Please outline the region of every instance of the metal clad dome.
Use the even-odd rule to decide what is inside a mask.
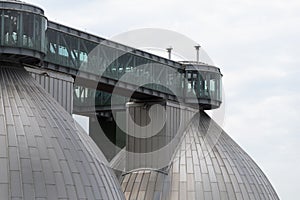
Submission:
[[[172,200],[248,200],[278,200],[279,198],[272,186],[264,174],[254,161],[205,113],[203,112],[195,116],[186,130],[184,134],[182,142],[177,152],[173,162],[166,174],[157,171],[141,170],[125,174],[121,179],[121,186],[127,200],[132,199],[149,199]],[[214,137],[218,137],[217,143],[214,143]]]
[[[6,67],[0,66],[0,193],[1,199],[95,199],[125,199],[118,182],[111,169],[107,167],[107,161],[101,152],[87,134],[82,131],[75,123],[70,115],[48,94],[43,90],[23,68],[19,67]]]

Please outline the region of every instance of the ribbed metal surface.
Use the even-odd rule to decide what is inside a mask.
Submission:
[[[159,169],[169,164],[178,145],[181,139],[186,126],[189,122],[197,110],[177,104],[165,101],[153,102],[131,102],[127,103],[127,122],[126,151],[128,152],[126,156],[125,171],[129,171],[141,168],[148,168]],[[169,146],[166,149],[162,149],[167,146]]]
[[[110,168],[107,167],[107,162],[102,154],[92,141],[75,123],[71,117],[45,90],[40,87],[24,69],[9,67],[0,67],[0,195],[1,199],[56,199],[106,199],[110,200],[115,199],[124,199],[118,183]]]
[[[142,170],[134,172],[124,175],[121,179],[121,185],[122,189],[125,194],[126,199],[137,199],[141,200],[145,199],[174,200],[248,200],[275,200],[279,199],[276,193],[267,178],[253,160],[216,124],[203,111],[202,113],[195,116],[186,130],[173,162],[169,169],[168,174],[161,173],[156,171]],[[218,138],[217,143],[213,142],[216,137]]]
[[[32,76],[40,85],[42,87],[68,112],[71,114],[73,113],[73,85],[74,81],[72,77],[70,75],[66,75],[56,72],[52,72],[39,69],[26,68],[27,72],[28,70]]]

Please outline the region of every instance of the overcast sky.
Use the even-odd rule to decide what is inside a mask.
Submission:
[[[300,158],[300,77],[300,6],[300,0],[187,0],[183,1],[172,0],[89,0],[85,1],[69,0],[60,1],[56,0],[28,0],[29,3],[40,5],[45,11],[47,17],[51,20],[108,38],[123,32],[139,28],[163,28],[181,33],[198,42],[206,51],[217,66],[221,67],[226,95],[226,120],[223,127],[246,152],[250,154],[266,174],[282,200],[299,200]]]

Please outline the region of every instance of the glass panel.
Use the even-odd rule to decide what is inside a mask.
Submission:
[[[6,45],[13,46],[17,46],[18,44],[18,38],[20,30],[20,13],[15,11],[5,10],[4,13],[4,44]]]
[[[41,31],[40,29],[41,33],[41,48],[42,52],[45,52],[46,54],[46,39],[45,35],[47,28],[47,20],[45,18],[41,18]]]
[[[1,16],[0,21],[0,44],[3,45],[4,41],[4,10],[0,11]]]
[[[216,93],[216,87],[215,89],[216,85],[216,81],[215,83],[216,80],[215,79],[210,79],[210,96],[212,99],[216,99],[216,95],[215,91]],[[211,75],[211,78],[212,78],[213,75]]]
[[[200,71],[199,73],[199,80],[198,78],[199,84],[198,83],[199,89],[198,88],[199,93],[199,98],[203,98],[204,97],[205,85],[205,81],[203,77],[203,75]]]
[[[33,48],[34,44],[34,28],[33,30],[34,24],[34,17],[33,15],[28,13],[24,13],[23,16],[23,39],[22,46],[30,48]]]
[[[204,89],[204,97],[208,98],[209,96],[209,90],[208,92],[209,85],[209,81],[210,77],[208,73],[203,73],[205,74]]]
[[[187,97],[191,97],[192,95],[192,84],[191,79],[192,75],[191,71],[187,71],[189,72],[186,72],[186,79],[187,83],[186,94]]]
[[[222,76],[219,75],[219,99],[217,100],[222,101]]]

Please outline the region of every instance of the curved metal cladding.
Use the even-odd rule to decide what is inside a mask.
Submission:
[[[156,171],[144,170],[140,170],[126,174],[121,179],[121,186],[127,200],[128,199],[149,199],[172,200],[235,200],[239,199],[244,200],[278,200],[279,198],[265,175],[252,159],[207,115],[203,111],[202,113],[195,116],[186,130],[182,142],[177,151],[172,164],[167,174]]]
[[[28,4],[20,1],[0,1],[0,47],[0,55],[2,59],[10,59],[19,60],[25,63],[33,64],[37,63],[43,59],[46,53],[46,45],[45,33],[47,26],[47,20],[42,9],[33,5]]]
[[[105,199],[109,200],[116,199],[125,199],[119,184],[111,169],[107,165],[107,161],[96,145],[82,129],[76,125],[72,118],[45,90],[41,88],[27,72],[21,66],[13,67],[5,67],[1,66],[0,69],[0,181],[0,195],[1,199],[91,199]]]

